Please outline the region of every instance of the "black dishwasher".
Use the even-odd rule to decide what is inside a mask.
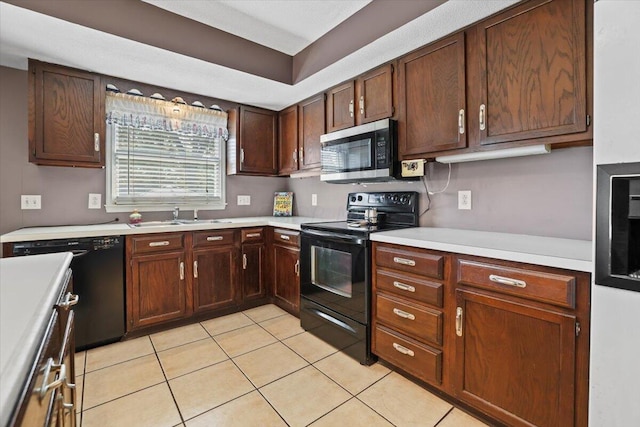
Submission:
[[[13,256],[20,256],[61,252],[72,252],[74,256],[71,264],[74,293],[79,296],[79,303],[74,308],[76,318],[75,333],[76,350],[81,350],[120,340],[125,331],[124,245],[122,236],[110,236],[106,237],[94,237],[13,243]]]

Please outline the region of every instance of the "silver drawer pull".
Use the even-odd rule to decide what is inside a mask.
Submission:
[[[61,308],[66,310],[73,306],[77,304],[79,300],[79,296],[77,294],[73,294],[69,291],[65,296],[63,301],[58,305]]]
[[[511,286],[522,288],[526,288],[526,282],[521,280],[504,277],[496,275],[490,275],[489,277],[490,281],[501,284]]]
[[[149,247],[156,247],[167,246],[171,243],[168,241],[159,241],[155,242],[151,242],[149,243]]]
[[[42,387],[34,390],[35,393],[37,393],[41,401],[51,389],[53,390],[63,385],[66,381],[66,366],[63,364],[54,364],[53,358],[48,358],[45,366],[43,369],[44,373],[43,378],[44,376]],[[57,379],[48,384],[46,382],[52,371],[60,371]]]
[[[260,237],[261,235],[261,233],[249,233],[245,236],[248,238]]]
[[[179,264],[180,278],[181,281],[184,280],[185,276],[185,269],[184,262],[180,262]]]
[[[208,236],[206,240],[209,241],[219,241],[224,239],[224,237],[222,236]]]
[[[410,266],[415,266],[416,264],[414,260],[398,257],[394,257],[393,260],[395,263]]]
[[[394,308],[393,311],[396,315],[405,319],[411,320],[415,320],[415,315],[412,314],[397,308]]]
[[[283,240],[289,241],[290,240],[290,236],[282,234],[281,233],[280,238]]]
[[[410,285],[405,284],[397,281],[393,281],[393,286],[401,290],[411,292],[415,292],[415,287]]]
[[[415,356],[414,352],[411,350],[399,344],[395,343],[393,343],[393,346],[395,350],[405,355],[407,355],[413,357]]]
[[[198,262],[196,259],[193,263],[193,276],[194,278],[198,278]]]

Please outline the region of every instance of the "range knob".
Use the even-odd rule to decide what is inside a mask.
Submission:
[[[356,201],[356,197],[355,196],[351,196],[350,200],[352,203]]]
[[[358,195],[357,198],[358,201],[362,201],[363,199],[362,195]]]
[[[406,196],[402,196],[401,199],[401,203],[403,204],[407,204],[409,200],[410,199]]]

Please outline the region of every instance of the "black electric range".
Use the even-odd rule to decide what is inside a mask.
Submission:
[[[347,221],[302,224],[300,263],[300,281],[301,291],[300,312],[301,326],[306,330],[340,349],[363,364],[371,364],[377,359],[371,352],[371,247],[369,236],[374,232],[418,226],[418,192],[361,192],[349,194],[347,202]]]

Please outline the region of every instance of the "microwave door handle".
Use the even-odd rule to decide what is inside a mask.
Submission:
[[[318,237],[330,241],[341,243],[357,244],[355,245],[365,246],[366,239],[355,236],[346,235],[327,232],[320,231],[316,230],[303,230],[303,234],[306,234],[314,237]]]

